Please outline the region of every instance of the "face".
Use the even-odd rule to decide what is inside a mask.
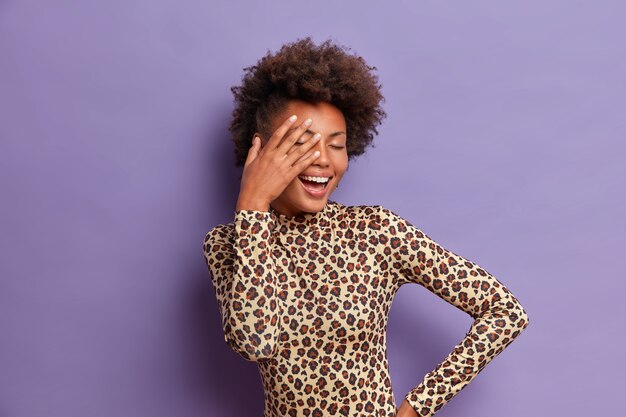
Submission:
[[[292,114],[296,114],[298,119],[286,136],[307,118],[313,119],[308,131],[296,141],[295,146],[319,132],[322,136],[320,140],[312,147],[310,151],[318,150],[320,155],[298,175],[331,177],[323,195],[312,194],[306,189],[304,184],[297,175],[289,184],[279,197],[272,202],[271,206],[280,213],[291,216],[305,212],[310,213],[321,211],[332,193],[348,168],[348,157],[346,145],[346,123],[342,112],[332,104],[325,102],[312,103],[299,100],[290,100],[282,113],[276,116],[270,125],[273,133],[283,121]],[[269,138],[256,133],[262,140],[264,146]]]

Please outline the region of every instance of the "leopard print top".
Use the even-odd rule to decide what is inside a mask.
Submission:
[[[347,206],[328,199],[323,211],[287,217],[270,207],[269,211],[236,210],[233,223],[217,225],[205,235],[203,249],[221,314],[225,342],[245,360],[257,362],[264,389],[264,417],[395,416],[397,412],[389,374],[386,350],[386,326],[391,304],[399,287],[407,283],[417,283],[472,317],[474,321],[463,340],[404,397],[420,417],[432,416],[460,391],[528,326],[528,316],[521,304],[507,288],[483,268],[442,247],[408,221],[383,206]]]

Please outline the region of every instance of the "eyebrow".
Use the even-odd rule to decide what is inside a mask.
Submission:
[[[335,137],[344,134],[342,135],[346,135],[346,133],[342,131],[337,131],[327,136],[331,137]],[[288,129],[286,133],[289,133],[296,129],[297,129],[297,127],[293,127],[293,128]],[[313,134],[316,133],[308,129],[304,132],[307,133]]]

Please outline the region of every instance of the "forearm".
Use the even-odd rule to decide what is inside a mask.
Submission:
[[[464,388],[528,326],[528,317],[523,307],[517,300],[503,285],[483,306],[483,310],[475,319],[463,340],[430,372],[426,374],[422,382],[411,390],[405,397],[409,404],[421,416],[432,416]]]

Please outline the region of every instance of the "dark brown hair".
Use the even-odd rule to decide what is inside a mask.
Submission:
[[[234,97],[235,106],[229,130],[235,145],[235,165],[240,166],[244,165],[254,132],[259,132],[267,139],[273,132],[268,131],[271,127],[271,121],[283,110],[290,99],[298,99],[311,102],[326,101],[337,107],[343,114],[346,121],[347,135],[346,146],[349,160],[364,153],[378,132],[376,128],[387,115],[380,105],[384,100],[378,82],[378,77],[373,72],[376,68],[367,65],[362,57],[346,53],[350,49],[334,44],[329,39],[317,46],[308,37],[285,45],[275,54],[269,52],[258,61],[256,65],[245,68],[241,86],[230,87]]]

